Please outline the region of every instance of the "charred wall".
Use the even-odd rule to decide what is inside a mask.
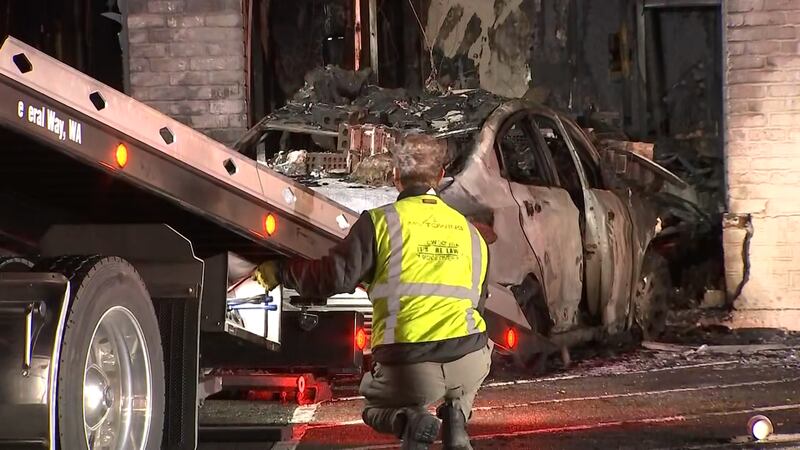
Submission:
[[[433,48],[433,66],[440,83],[446,87],[481,87],[500,95],[511,97],[526,97],[565,110],[582,111],[589,109],[618,119],[624,113],[623,80],[615,76],[611,67],[613,56],[609,48],[610,35],[621,32],[629,0],[612,0],[601,2],[589,0],[499,0],[480,2],[461,0],[431,0],[427,13],[426,34]]]
[[[692,132],[697,121],[711,128],[717,127],[721,115],[720,46],[719,13],[713,8],[671,8],[645,11],[640,0],[493,0],[482,2],[463,0],[430,0],[427,12],[425,30],[433,50],[433,69],[444,87],[482,87],[503,96],[528,98],[581,115],[587,115],[625,130],[633,138],[654,140],[663,135]]]
[[[503,0],[479,2],[460,0],[432,0],[429,5],[425,33],[432,47],[433,57],[432,65],[441,84],[458,88],[479,86],[498,94],[511,97],[521,97],[527,92],[531,78],[531,57],[534,46],[533,18],[537,2],[518,0]]]

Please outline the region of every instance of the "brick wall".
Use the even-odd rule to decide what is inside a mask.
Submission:
[[[725,3],[726,35],[726,154],[729,214],[724,227],[724,239],[728,292],[735,295],[746,271],[748,279],[735,302],[734,323],[743,326],[778,326],[800,330],[800,0],[729,0]],[[745,270],[744,260],[749,260],[749,270]]]
[[[242,0],[131,0],[129,4],[128,27],[130,47],[130,83],[132,96],[219,141],[231,144],[246,130],[244,32],[243,25]]]

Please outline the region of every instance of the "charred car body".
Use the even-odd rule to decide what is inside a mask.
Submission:
[[[686,236],[675,225],[690,216],[695,223],[702,214],[671,192],[680,192],[687,184],[661,166],[641,156],[622,150],[598,150],[587,133],[566,115],[526,100],[507,100],[478,89],[412,98],[401,90],[390,90],[364,85],[364,77],[330,83],[343,74],[326,71],[329,76],[323,90],[318,89],[321,73],[309,77],[307,85],[290,104],[261,121],[238,143],[238,149],[269,165],[272,153],[266,150],[307,151],[310,159],[304,169],[293,168],[293,175],[345,170],[354,181],[372,183],[389,177],[372,174],[363,177],[364,167],[386,171],[390,165],[375,163],[387,159],[391,142],[406,132],[421,132],[447,139],[450,149],[445,179],[439,189],[440,197],[486,231],[490,248],[489,298],[485,306],[490,335],[501,353],[513,355],[518,362],[527,364],[558,349],[628,331],[647,337],[658,334],[664,327],[672,281],[666,248]],[[325,154],[339,161],[328,168],[318,160]]]

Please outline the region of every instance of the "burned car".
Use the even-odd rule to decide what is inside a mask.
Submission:
[[[491,228],[496,239],[490,245],[490,296],[486,305],[493,341],[527,359],[535,354],[636,328],[644,338],[657,335],[664,327],[668,297],[672,283],[668,264],[654,239],[663,227],[656,203],[647,197],[669,183],[683,188],[683,182],[656,164],[628,152],[599,153],[588,137],[571,119],[540,105],[517,100],[500,104],[475,134],[472,151],[458,155],[466,161],[453,161],[439,193],[444,200],[474,221]]]
[[[568,116],[530,101],[502,99],[479,89],[413,98],[402,92],[365,86],[356,96],[331,103],[305,92],[288,106],[263,120],[241,140],[238,149],[269,165],[277,152],[305,151],[304,168],[291,167],[290,173],[315,185],[325,185],[324,177],[336,172],[351,179],[365,163],[379,172],[390,170],[388,165],[377,164],[391,149],[391,142],[403,133],[421,132],[447,139],[450,151],[445,178],[438,190],[441,197],[477,225],[486,237],[490,248],[489,297],[484,307],[488,328],[497,350],[526,365],[542,356],[579,343],[632,331],[646,338],[658,335],[664,326],[673,279],[663,249],[680,236],[667,232],[674,217],[669,217],[658,198],[687,187],[684,182],[659,165],[632,152],[621,150],[598,150],[587,133]],[[346,189],[351,196],[358,183],[349,183]],[[372,173],[370,182],[389,179]],[[370,208],[387,202],[385,195]],[[288,162],[284,152],[277,164]],[[324,164],[322,155],[328,155],[329,167]],[[336,201],[347,202],[322,190]],[[362,199],[373,191],[365,190]]]

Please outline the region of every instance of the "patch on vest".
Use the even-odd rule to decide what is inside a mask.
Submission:
[[[433,199],[422,198],[422,203],[429,204],[437,204],[437,201]]]
[[[434,261],[447,261],[459,259],[460,249],[458,243],[442,240],[430,240],[417,246],[417,256],[423,260]]]

